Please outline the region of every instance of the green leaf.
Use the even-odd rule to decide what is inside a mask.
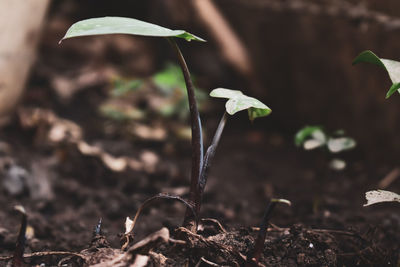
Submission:
[[[295,138],[295,142],[296,146],[302,146],[305,142],[307,139],[312,138],[320,142],[322,146],[326,141],[326,137],[321,126],[305,126],[296,133]]]
[[[400,89],[400,62],[392,60],[386,59],[382,59],[380,58],[371,51],[368,50],[363,52],[353,60],[353,65],[361,62],[365,62],[374,64],[379,66],[385,69],[389,75],[390,78],[393,84],[389,90],[386,95],[386,98],[388,98],[396,91],[400,92],[399,87]]]
[[[155,84],[167,94],[171,94],[175,88],[181,88],[185,90],[185,83],[183,74],[179,66],[178,66],[174,64],[167,64],[166,68],[159,72],[155,74],[152,78]]]
[[[228,114],[232,115],[240,111],[244,110],[248,110],[249,119],[252,121],[256,118],[265,116],[269,115],[272,111],[270,108],[260,101],[255,98],[244,95],[241,91],[222,88],[218,88],[213,90],[210,94],[210,96],[218,98],[225,98],[230,99],[226,103],[225,107]]]
[[[144,36],[163,37],[175,37],[182,38],[188,41],[192,40],[205,42],[205,40],[183,30],[173,30],[135,19],[122,17],[103,17],[99,18],[95,18],[79,21],[71,26],[62,40],[75,37],[110,34],[127,34]]]

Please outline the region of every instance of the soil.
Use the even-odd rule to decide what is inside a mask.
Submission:
[[[186,126],[186,121],[151,117],[143,122],[152,125],[155,119],[168,134],[158,140],[141,138],[129,131],[132,122],[107,120],[98,111],[98,106],[108,98],[110,68],[113,74],[140,69],[133,65],[118,67],[106,64],[108,54],[117,62],[126,56],[121,50],[125,41],[109,39],[107,45],[101,46],[97,39],[83,46],[70,43],[59,51],[53,40],[66,21],[53,19],[41,47],[41,52],[24,100],[14,122],[0,131],[0,206],[0,266],[6,266],[14,252],[22,215],[14,210],[14,205],[23,205],[28,217],[28,237],[25,249],[25,261],[28,266],[93,266],[244,266],[253,249],[261,218],[271,197],[291,200],[292,206],[278,205],[270,221],[260,262],[260,266],[396,266],[400,264],[400,216],[398,203],[386,203],[363,208],[365,191],[377,188],[378,183],[398,166],[387,161],[371,161],[361,147],[343,155],[347,163],[345,171],[335,172],[327,167],[330,156],[321,151],[304,152],[293,145],[294,130],[289,132],[268,126],[269,118],[259,119],[251,124],[243,113],[229,121],[211,169],[200,215],[202,219],[197,235],[181,227],[186,207],[181,203],[168,200],[159,200],[144,210],[136,225],[134,239],[126,250],[121,250],[126,217],[132,218],[142,202],[161,192],[188,198],[190,163],[190,143],[173,132],[173,128]],[[206,138],[210,141],[222,110],[212,107],[203,112]],[[61,76],[72,83],[76,91],[68,97],[56,89]],[[76,79],[86,69],[107,79]],[[400,183],[398,179],[386,186],[389,191],[400,192]],[[143,59],[150,73],[159,63]],[[78,145],[83,142],[100,152],[88,152]],[[66,73],[65,69],[72,69],[80,63],[85,67],[73,73]],[[147,44],[138,42],[132,56]],[[129,162],[128,167],[120,168],[120,158]],[[101,227],[95,230],[101,218]]]

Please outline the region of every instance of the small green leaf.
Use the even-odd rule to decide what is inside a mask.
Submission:
[[[270,108],[260,101],[255,98],[244,95],[241,91],[222,88],[218,88],[213,90],[210,94],[210,96],[218,98],[225,98],[230,99],[226,103],[225,107],[228,114],[232,115],[240,111],[244,110],[248,110],[249,119],[252,121],[259,117],[263,117],[269,115],[272,111]]]
[[[358,56],[357,56],[353,62],[353,66],[354,65],[361,62],[365,62],[374,64],[379,66],[385,69],[389,75],[390,78],[393,84],[389,90],[386,95],[386,98],[389,98],[395,91],[399,91],[400,85],[400,62],[392,60],[386,59],[382,59],[380,58],[371,51],[368,50],[363,52]]]
[[[305,126],[296,133],[295,138],[295,142],[296,146],[301,146],[304,144],[307,139],[312,138],[313,140],[320,141],[321,145],[318,146],[324,145],[326,141],[326,137],[321,126]]]
[[[188,41],[194,40],[204,42],[205,40],[183,30],[173,30],[153,24],[135,19],[122,17],[102,17],[100,18],[95,18],[83,20],[76,23],[71,26],[62,40],[74,37],[85,36],[112,34],[127,34],[144,36],[163,37],[175,37],[182,38]]]

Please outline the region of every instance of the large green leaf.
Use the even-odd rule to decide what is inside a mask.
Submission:
[[[76,23],[71,26],[62,40],[74,37],[85,36],[112,34],[127,34],[144,36],[163,37],[175,37],[182,38],[188,41],[194,40],[197,41],[205,41],[205,40],[183,30],[173,30],[153,24],[135,19],[122,17],[103,17],[99,18],[95,18],[83,20]]]
[[[225,107],[228,114],[232,115],[240,111],[244,110],[248,110],[249,119],[252,121],[256,118],[265,116],[269,115],[272,111],[270,108],[260,101],[255,98],[244,95],[241,91],[222,88],[218,88],[213,90],[210,94],[210,96],[218,98],[225,98],[230,99],[226,103]]]
[[[388,98],[396,91],[400,92],[400,62],[392,60],[386,59],[382,59],[380,58],[371,51],[368,50],[363,52],[358,56],[357,56],[353,62],[353,65],[361,62],[365,62],[374,64],[384,68],[388,73],[391,80],[393,84],[389,90],[386,95],[386,98]]]

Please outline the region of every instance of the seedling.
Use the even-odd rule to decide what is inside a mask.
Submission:
[[[306,126],[298,131],[295,136],[295,143],[297,147],[302,147],[306,150],[314,150],[318,148],[323,150],[325,155],[329,158],[329,164],[319,174],[319,179],[317,179],[319,189],[314,197],[313,204],[313,212],[317,213],[319,209],[321,196],[320,196],[326,177],[333,175],[329,170],[330,169],[337,171],[343,170],[346,166],[346,162],[341,159],[333,157],[335,154],[352,149],[356,146],[355,140],[349,137],[344,136],[344,130],[339,130],[329,135],[321,126]]]
[[[12,262],[12,266],[19,267],[25,266],[23,255],[25,248],[26,239],[27,221],[27,215],[25,210],[24,207],[17,205],[19,206],[15,206],[15,210],[19,211],[22,215],[21,222],[20,230],[18,236]]]
[[[390,78],[392,82],[392,86],[391,86],[386,95],[386,98],[388,98],[396,91],[400,92],[400,62],[388,59],[384,59],[380,58],[375,54],[371,51],[367,50],[361,53],[354,59],[353,64],[353,65],[357,64],[361,62],[371,63],[379,66],[385,69],[389,75]]]
[[[276,206],[276,204],[281,203],[291,206],[291,202],[289,200],[283,199],[271,199],[267,206],[259,227],[260,228],[256,239],[254,247],[252,252],[247,256],[246,267],[257,266],[258,266],[259,259],[261,255],[264,248],[265,238],[266,238],[267,228],[269,221]]]
[[[85,20],[78,22],[71,26],[62,40],[75,37],[110,34],[125,34],[166,38],[177,55],[178,61],[184,77],[188,98],[190,114],[192,138],[192,160],[191,179],[189,195],[189,202],[193,207],[187,208],[184,221],[183,226],[195,233],[197,229],[198,215],[200,211],[202,197],[206,183],[208,170],[228,117],[227,114],[232,115],[241,110],[248,110],[250,120],[268,115],[272,112],[266,105],[254,98],[246,96],[240,91],[219,88],[212,91],[210,95],[214,97],[225,98],[229,99],[226,104],[226,112],[222,117],[212,142],[204,157],[203,146],[202,127],[197,105],[194,86],[186,63],[181,51],[176,43],[175,38],[180,38],[189,41],[196,41],[205,42],[203,39],[183,30],[172,30],[153,24],[129,18],[115,17],[104,17]]]
[[[356,145],[356,141],[352,138],[344,136],[344,130],[339,130],[330,135],[320,126],[306,126],[298,131],[295,136],[295,142],[296,146],[301,147],[301,146],[306,150],[313,150],[319,148],[325,149],[330,155],[333,155],[344,151],[353,149]],[[332,169],[337,170],[341,170],[345,168],[346,164],[342,159],[332,158],[329,165]]]
[[[388,59],[379,58],[376,54],[369,50],[366,50],[359,54],[353,61],[353,65],[357,64],[361,62],[371,63],[379,66],[385,69],[389,76],[392,82],[392,85],[388,91],[386,95],[386,99],[393,95],[397,90],[400,94],[400,62]],[[381,190],[375,190],[366,192],[366,196],[367,202],[364,206],[368,206],[374,204],[384,202],[400,202],[400,195],[393,192]]]

